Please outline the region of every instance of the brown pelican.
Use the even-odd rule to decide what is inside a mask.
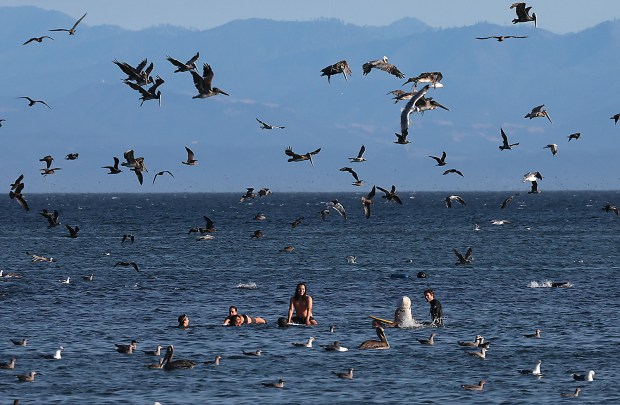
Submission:
[[[115,264],[114,265],[113,267],[121,266],[126,267],[132,267],[137,271],[139,272],[140,271],[137,264],[135,262],[131,261],[132,262],[124,261],[120,261]]]
[[[167,170],[161,171],[157,173],[156,173],[153,179],[153,185],[155,181],[156,180],[157,176],[160,176],[166,173],[170,175],[170,176],[174,178],[174,176],[170,171]]]
[[[413,92],[406,92],[402,90],[393,90],[393,91],[386,93],[389,94],[393,94],[394,96],[392,99],[394,100],[394,104],[398,103],[399,101],[411,99],[415,93]]]
[[[534,12],[530,17],[529,12],[532,7],[526,7],[526,2],[518,2],[511,5],[510,9],[516,8],[517,18],[513,19],[512,22],[514,24],[533,21],[537,28],[537,18]]]
[[[106,174],[118,174],[122,172],[123,171],[119,169],[119,158],[115,157],[113,157],[114,161],[114,165],[112,166],[107,166],[101,167],[107,169],[109,170],[109,173]]]
[[[9,196],[11,199],[15,199],[21,207],[27,211],[29,211],[29,208],[27,202],[22,194],[22,191],[24,187],[24,183],[20,183],[15,186],[14,190],[9,191]]]
[[[364,181],[359,179],[358,175],[357,174],[352,168],[348,167],[344,167],[339,170],[341,171],[345,171],[351,173],[351,174],[355,180],[356,181],[352,183],[352,185],[357,186],[362,186],[364,183]]]
[[[472,249],[471,247],[468,247],[467,252],[466,250],[465,256],[461,255],[456,249],[453,249],[453,252],[456,256],[458,260],[455,264],[457,265],[462,264],[470,264],[473,262]]]
[[[25,45],[32,42],[36,42],[40,43],[43,42],[43,39],[46,38],[53,40],[53,38],[48,36],[43,36],[39,37],[34,37],[29,39],[25,42],[22,44]]]
[[[38,374],[34,371],[32,371],[27,375],[16,375],[16,378],[21,382],[33,382],[35,379],[35,375]]]
[[[367,160],[364,158],[364,154],[366,149],[364,145],[362,145],[358,153],[357,157],[351,157],[347,158],[349,159],[351,163],[356,162],[363,162]]]
[[[74,239],[78,237],[78,233],[80,229],[79,226],[75,226],[73,227],[69,225],[65,224],[66,227],[69,232],[68,238],[74,238]]]
[[[519,143],[509,144],[508,141],[507,136],[503,130],[503,128],[500,128],[503,144],[498,148],[502,151],[504,150],[508,150],[512,149],[513,146],[515,146],[519,145]]]
[[[52,212],[48,211],[47,209],[43,209],[39,214],[46,218],[48,222],[48,227],[54,227],[61,224],[58,221],[59,214],[57,210],[55,210]]]
[[[478,385],[462,385],[460,386],[466,390],[473,391],[482,391],[484,386],[487,382],[485,380],[481,380]]]
[[[194,70],[197,68],[195,63],[196,61],[199,57],[199,52],[197,52],[191,59],[184,63],[181,62],[169,56],[166,57],[167,60],[175,66],[178,68],[174,71],[174,73]]]
[[[434,88],[437,87],[444,87],[440,82],[442,80],[443,76],[441,72],[425,72],[415,77],[410,77],[403,85],[403,86],[409,83],[413,83],[413,86],[417,86],[418,83],[428,83],[432,84]]]
[[[72,27],[73,28],[67,29],[63,28],[55,29],[51,29],[48,31],[65,31],[69,33],[69,35],[74,35],[76,31],[78,24],[84,19],[87,14],[86,12],[80,19],[78,19]]]
[[[531,190],[527,193],[530,194],[536,194],[541,192],[538,189],[537,179],[538,180],[542,180],[543,178],[540,172],[528,172],[530,173],[526,173],[523,177],[523,182],[529,181],[533,184],[531,184]]]
[[[127,241],[130,241],[133,245],[135,238],[133,234],[124,234],[122,237],[121,244],[123,244]]]
[[[228,96],[230,95],[216,87],[212,87],[212,82],[214,74],[212,69],[209,64],[205,63],[203,65],[203,74],[201,77],[200,74],[193,70],[191,72],[195,86],[198,91],[197,95],[193,96],[193,98],[206,98],[220,94]]]
[[[524,334],[524,337],[529,338],[540,338],[542,330],[536,328],[535,333],[531,334]]]
[[[464,347],[477,347],[484,341],[484,337],[480,335],[477,335],[474,340],[475,341],[471,342],[461,341],[457,342],[458,345]]]
[[[552,123],[552,121],[548,113],[544,108],[544,105],[541,105],[534,107],[530,113],[526,114],[524,118],[528,118],[530,119],[540,117],[545,117],[550,121],[548,122]]]
[[[147,63],[147,59],[143,59],[135,68],[125,62],[120,62],[116,59],[112,61],[128,76],[124,81],[126,83],[130,81],[135,81],[137,85],[141,86],[145,85],[149,83],[154,83],[154,79],[150,75],[155,65],[152,63],[144,70]]]
[[[52,156],[48,155],[40,159],[39,160],[39,161],[46,162],[46,166],[48,169],[50,168],[52,163],[54,159]]]
[[[561,393],[560,396],[563,397],[578,397],[581,390],[581,388],[579,387],[577,387],[574,393]]]
[[[581,134],[578,132],[576,133],[574,133],[567,136],[569,142],[573,139],[578,140],[580,138]]]
[[[436,333],[432,333],[429,338],[430,339],[418,339],[418,341],[420,344],[427,345],[434,345],[434,338],[436,335]]]
[[[22,96],[17,98],[27,99],[30,107],[34,106],[36,103],[40,103],[45,105],[46,106],[51,109],[51,108],[45,101],[39,100],[35,100],[29,97],[25,96]]]
[[[141,95],[140,100],[142,100],[140,105],[142,106],[145,101],[150,100],[158,100],[159,106],[161,106],[161,91],[157,90],[158,87],[166,81],[160,77],[156,75],[155,81],[153,85],[147,89],[145,89],[138,84],[132,82],[126,81],[125,83],[133,89],[138,91]]]
[[[24,177],[24,175],[22,174],[9,186],[11,186],[11,190],[15,190],[21,183],[22,185],[22,181]]]
[[[372,199],[375,195],[376,191],[376,186],[373,186],[373,187],[366,197],[361,197],[362,204],[364,209],[365,218],[369,220],[371,214],[370,207],[372,203]]]
[[[74,160],[78,159],[79,155],[78,153],[70,153],[65,156],[66,161],[67,160]]]
[[[261,125],[261,129],[269,129],[267,130],[276,129],[282,129],[286,128],[284,126],[280,126],[268,124],[264,122],[257,118],[256,119]]]
[[[160,360],[156,363],[149,364],[146,366],[150,369],[161,369],[163,368],[163,364],[165,360],[165,358],[163,357],[159,359]]]
[[[199,162],[198,161],[194,159],[194,152],[190,149],[187,147],[185,147],[187,154],[187,160],[182,162],[183,164],[188,165],[195,165]]]
[[[216,232],[216,228],[214,226],[214,221],[213,221],[208,217],[203,215],[203,219],[206,221],[206,225],[205,228],[202,229],[202,232],[211,233]]]
[[[353,379],[353,373],[354,369],[352,368],[351,368],[347,371],[349,372],[333,372],[338,378],[345,379]]]
[[[390,347],[389,343],[385,335],[384,329],[380,326],[375,326],[376,333],[380,340],[368,340],[361,343],[358,349],[373,349],[377,350],[384,349],[389,349]]]
[[[459,203],[463,205],[466,205],[465,201],[459,196],[457,195],[453,195],[446,197],[444,200],[447,207],[447,208],[451,208],[452,206],[452,201],[458,202]]]
[[[392,185],[391,190],[387,190],[381,187],[377,186],[377,190],[378,189],[384,193],[384,196],[381,197],[385,199],[388,201],[393,201],[401,205],[402,205],[402,201],[396,193],[396,189],[395,185]]]
[[[446,175],[450,173],[454,173],[460,175],[462,177],[464,177],[461,171],[460,171],[456,169],[449,169],[445,171],[444,170],[443,175]]]
[[[332,351],[347,352],[348,348],[341,346],[340,342],[339,341],[335,341],[331,344],[325,345],[321,345],[322,348],[327,351]]]
[[[617,216],[620,215],[620,211],[617,206],[609,204],[607,204],[601,209],[607,212],[614,212]]]
[[[306,153],[301,155],[294,152],[293,151],[291,147],[287,147],[289,148],[285,149],[285,154],[290,157],[287,162],[298,162],[302,161],[309,160],[312,165],[314,165],[313,163],[312,156],[318,154],[321,150],[321,148],[319,148],[314,151]]]
[[[609,119],[613,119],[616,125],[617,123],[620,118],[620,113],[614,115]]]
[[[434,110],[438,108],[441,108],[445,110],[450,111],[449,109],[433,99],[432,97],[425,98],[424,96],[420,98],[416,104],[417,109],[423,114],[425,111]]]
[[[310,337],[307,342],[298,342],[292,343],[293,346],[298,347],[312,348],[312,344],[315,340],[315,338],[314,337]]]
[[[15,358],[13,357],[11,357],[9,362],[7,363],[0,363],[0,369],[14,369],[15,363]]]
[[[28,340],[25,338],[24,338],[20,340],[12,339],[10,339],[13,344],[17,346],[27,346]]]
[[[137,343],[139,343],[135,340],[132,340],[130,344],[129,345],[125,344],[115,344],[117,352],[121,353],[132,354],[134,349],[135,351],[137,348]]]
[[[502,209],[506,208],[506,206],[510,204],[516,195],[517,196],[521,194],[517,193],[508,197],[501,203],[500,208]]]
[[[254,188],[250,187],[251,188],[247,188],[245,193],[244,194],[240,199],[240,203],[246,200],[247,199],[253,199],[256,197],[256,193],[254,193]]]
[[[164,359],[163,370],[186,369],[190,369],[197,365],[197,363],[191,360],[182,359],[176,360],[172,360],[174,353],[174,349],[173,345],[169,345],[166,352]]]
[[[446,157],[446,153],[447,152],[443,151],[441,158],[433,156],[427,156],[437,161],[437,166],[442,166],[446,165],[445,161]]]
[[[351,75],[352,72],[346,60],[342,60],[338,62],[323,69],[321,76],[327,76],[329,84],[331,75],[335,75],[341,73],[342,73],[345,78],[345,82],[347,79],[347,75]]]
[[[363,64],[363,75],[367,75],[373,68],[382,70],[391,74],[395,76],[400,79],[404,78],[404,74],[395,66],[389,63],[386,55],[382,59],[378,60],[374,60]]]
[[[523,369],[518,371],[522,374],[527,374],[531,375],[540,376],[542,375],[541,368],[542,361],[540,360],[538,360],[534,368],[535,369]]]
[[[555,156],[557,154],[558,146],[557,144],[549,144],[542,148],[549,148],[551,151],[553,156]]]
[[[583,375],[577,374],[575,373],[571,374],[572,378],[577,381],[585,381],[592,382],[595,374],[595,371],[593,370],[589,370],[587,374]]]
[[[400,121],[401,127],[401,132],[404,137],[408,136],[409,118],[410,114],[415,111],[419,111],[419,107],[416,107],[416,103],[423,97],[424,97],[430,87],[431,86],[427,84],[421,89],[413,95],[413,96],[407,103],[401,113]]]
[[[503,42],[505,39],[516,38],[520,39],[525,38],[527,38],[527,36],[516,36],[509,35],[505,36],[499,36],[479,37],[475,38],[479,40],[495,39],[499,42]]]
[[[280,379],[276,382],[271,382],[267,383],[263,382],[262,385],[266,387],[283,389],[284,387],[285,380],[281,379]]]

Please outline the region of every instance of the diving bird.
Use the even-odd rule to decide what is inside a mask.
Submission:
[[[517,18],[513,19],[512,22],[513,24],[529,22],[533,21],[537,28],[537,17],[535,13],[529,14],[531,7],[526,7],[526,2],[518,2],[512,4],[510,8],[511,9],[515,8]]]
[[[618,114],[614,114],[610,119],[613,119],[616,125],[617,123],[620,118],[620,113],[616,113]]]
[[[80,19],[78,19],[72,27],[73,28],[67,29],[63,28],[55,29],[51,29],[48,31],[64,31],[69,33],[69,35],[74,35],[76,31],[78,24],[84,19],[87,14],[86,12]]]
[[[575,393],[561,393],[560,396],[563,397],[578,397],[580,392],[582,388],[578,387],[577,387],[574,392]]]
[[[427,156],[437,161],[437,166],[442,166],[446,165],[445,161],[446,157],[446,153],[444,150],[441,157],[431,156]]]
[[[460,175],[462,177],[464,177],[461,171],[460,171],[456,169],[449,169],[445,171],[444,170],[443,175],[451,174],[449,173],[454,173]]]
[[[430,84],[427,84],[418,91],[413,96],[407,103],[403,109],[401,113],[400,121],[401,129],[401,133],[405,138],[408,134],[409,122],[410,124],[409,117],[413,111],[420,111],[416,106],[416,104],[420,98],[424,97],[430,87]]]
[[[385,196],[381,196],[388,201],[393,201],[399,204],[400,205],[402,205],[402,202],[400,198],[396,193],[396,189],[395,185],[392,185],[391,190],[387,190],[381,187],[377,186],[376,188],[383,192]]]
[[[195,159],[194,158],[194,152],[190,149],[187,147],[185,147],[187,154],[187,160],[182,162],[183,164],[188,165],[195,165],[199,162]]]
[[[409,83],[413,83],[413,86],[417,86],[418,83],[427,83],[431,84],[434,88],[437,87],[444,87],[440,82],[442,80],[443,76],[441,72],[425,72],[415,77],[410,77],[403,85],[403,86]]]
[[[145,101],[152,100],[158,100],[159,106],[161,106],[161,101],[162,95],[160,90],[157,90],[159,86],[165,82],[160,76],[156,76],[154,83],[147,89],[145,89],[138,84],[132,82],[126,81],[125,83],[133,89],[138,91],[141,95],[140,99],[141,101],[140,107]]]
[[[349,157],[350,163],[357,162],[363,162],[367,160],[364,158],[364,154],[366,149],[364,145],[362,145],[356,157]]]
[[[53,38],[48,36],[43,36],[39,37],[32,37],[22,44],[25,45],[29,43],[34,42],[42,43],[45,38],[52,40],[53,40]]]
[[[167,348],[166,354],[164,358],[163,369],[168,371],[178,369],[191,369],[197,365],[197,362],[191,360],[181,359],[176,360],[172,360],[174,353],[174,349],[173,345],[169,345]]]
[[[74,239],[78,237],[78,233],[80,229],[79,226],[76,226],[72,227],[69,225],[65,224],[66,227],[69,232],[69,235],[66,235],[70,238],[72,238]]]
[[[609,204],[607,204],[601,209],[607,212],[612,212],[616,214],[618,216],[620,215],[620,211],[617,206]]]
[[[195,63],[196,61],[199,57],[199,52],[197,52],[191,59],[184,63],[180,62],[180,61],[169,56],[165,58],[177,68],[174,72],[174,73],[195,70],[197,67]]]
[[[174,178],[174,176],[170,171],[166,170],[162,171],[161,171],[157,173],[156,173],[153,179],[153,184],[154,184],[157,177],[165,174],[166,173],[170,175],[170,176]]]
[[[455,249],[453,249],[453,253],[454,253],[458,260],[455,264],[458,265],[466,264],[470,264],[474,261],[472,254],[472,247],[468,247],[466,252],[464,256]]]
[[[592,382],[595,374],[595,370],[589,370],[587,374],[583,375],[574,373],[570,376],[576,381],[585,381]]]
[[[475,38],[479,40],[495,39],[499,42],[503,42],[506,39],[515,38],[520,39],[527,38],[527,36],[517,36],[508,35],[504,36],[499,36],[479,37]]]
[[[500,208],[503,209],[507,207],[513,200],[513,198],[521,194],[517,193],[508,197],[501,203]]]
[[[418,341],[420,344],[427,345],[434,345],[434,338],[436,335],[436,333],[432,333],[428,339],[418,339]]]
[[[541,334],[542,330],[538,329],[537,328],[533,334],[524,334],[524,337],[529,338],[534,338],[536,339],[541,338]]]
[[[504,150],[508,150],[512,149],[513,146],[518,146],[519,144],[520,143],[509,144],[506,133],[503,130],[503,128],[500,128],[501,136],[502,136],[503,144],[498,148],[502,151]]]
[[[448,208],[452,208],[452,203],[453,201],[459,203],[463,205],[466,205],[465,201],[459,196],[457,195],[453,195],[446,197],[444,200],[447,207]]]
[[[557,154],[558,146],[557,144],[549,144],[542,148],[549,148],[553,156],[555,156]]]
[[[29,103],[28,105],[31,107],[38,103],[44,104],[46,106],[50,109],[52,108],[44,101],[40,100],[35,100],[29,97],[25,96],[22,96],[17,98],[27,99]]]
[[[530,119],[540,117],[545,117],[550,121],[548,122],[552,123],[552,121],[548,113],[544,108],[544,105],[541,105],[534,107],[530,113],[526,114],[524,118],[528,118]]]
[[[330,76],[342,73],[347,82],[347,75],[352,75],[352,72],[346,60],[341,60],[341,61],[326,67],[321,70],[322,73],[321,76],[327,76],[328,80],[328,83],[330,83]]]
[[[280,126],[268,124],[264,122],[257,118],[256,119],[261,125],[261,129],[266,129],[270,130],[275,129],[282,129],[286,128],[284,126]]]
[[[466,390],[473,391],[482,391],[484,387],[484,386],[487,382],[485,380],[481,380],[477,385],[461,385],[462,388]]]
[[[265,387],[274,388],[283,389],[284,387],[285,380],[281,379],[280,379],[276,382],[267,382],[269,383],[264,382],[261,384]]]
[[[357,186],[362,186],[364,183],[364,181],[359,179],[358,175],[357,174],[352,168],[348,167],[344,167],[339,170],[342,171],[343,171],[351,173],[351,174],[355,180],[356,181],[352,183],[352,185]]]
[[[363,64],[363,75],[367,75],[373,68],[382,70],[395,76],[400,79],[404,78],[404,74],[395,66],[389,63],[386,55],[382,59],[378,60],[374,60]]]
[[[534,368],[535,369],[525,369],[520,370],[518,371],[522,374],[540,376],[542,375],[541,368],[542,361],[538,360]]]
[[[74,160],[78,159],[79,155],[78,153],[70,153],[65,156],[66,161],[67,160]]]
[[[120,261],[115,264],[114,265],[113,267],[121,266],[124,267],[133,267],[137,272],[141,272],[140,271],[137,264],[135,262],[131,261],[130,262],[126,261]]]
[[[110,170],[108,171],[110,172],[106,174],[118,174],[122,172],[123,171],[119,169],[119,158],[117,157],[113,157],[114,161],[114,165],[112,166],[103,166],[102,168]]]
[[[578,132],[576,133],[574,133],[567,136],[569,142],[573,139],[578,140],[580,138],[581,134]]]
[[[201,76],[200,74],[193,70],[190,71],[192,75],[194,84],[199,93],[192,98],[206,98],[214,96],[221,94],[229,96],[229,94],[216,87],[212,87],[212,82],[214,75],[214,73],[210,65],[204,62],[203,67],[203,75]]]
[[[361,197],[361,201],[364,209],[364,214],[366,219],[369,219],[371,214],[370,207],[372,203],[372,199],[375,195],[376,191],[376,186],[373,186],[373,187],[366,197]]]
[[[377,325],[375,328],[376,333],[380,340],[367,340],[363,342],[359,345],[358,349],[371,349],[376,350],[387,349],[391,348],[385,334],[383,327]]]
[[[305,153],[307,154],[298,154],[294,152],[293,151],[291,147],[290,146],[286,149],[285,150],[285,154],[290,157],[287,161],[290,162],[299,162],[307,160],[309,160],[312,165],[314,165],[312,158],[312,156],[316,155],[317,154],[321,151],[321,147],[311,152]]]
[[[15,199],[17,202],[24,210],[29,211],[29,207],[22,193],[22,191],[24,187],[24,183],[20,183],[15,186],[14,191],[13,189],[9,192],[9,196],[11,199]]]
[[[346,372],[331,372],[334,374],[339,378],[344,379],[353,379],[353,373],[354,369],[352,368],[351,368]]]

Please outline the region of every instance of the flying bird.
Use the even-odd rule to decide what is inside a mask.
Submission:
[[[479,40],[495,39],[499,42],[503,42],[506,39],[514,38],[519,39],[527,38],[527,36],[516,36],[509,35],[505,36],[499,36],[479,37],[475,38]]]
[[[291,225],[291,228],[295,228],[299,225],[300,225],[304,217],[299,217],[293,221],[290,225]]]
[[[67,160],[77,160],[79,156],[79,154],[77,153],[70,153],[65,156],[66,161]]]
[[[22,96],[17,98],[27,99],[29,103],[28,105],[31,107],[38,103],[44,104],[46,106],[51,109],[51,108],[45,101],[39,100],[35,100],[29,97],[25,96]]]
[[[190,71],[192,75],[194,84],[199,93],[192,98],[206,98],[220,94],[224,95],[229,96],[229,94],[216,87],[212,87],[212,82],[214,75],[213,71],[209,64],[205,63],[203,65],[203,75],[201,76],[200,74],[193,70]]]
[[[269,129],[267,130],[276,129],[284,129],[285,127],[283,126],[271,125],[264,122],[257,118],[256,119],[261,125],[261,129]]]
[[[162,175],[166,173],[170,175],[170,176],[174,178],[174,176],[170,171],[166,170],[162,171],[161,171],[157,173],[156,173],[153,179],[153,184],[154,184],[157,177]]]
[[[80,229],[78,226],[72,227],[69,225],[65,224],[66,227],[69,232],[69,233],[68,237],[74,239],[78,237],[78,233]]]
[[[357,186],[362,186],[364,183],[364,181],[359,179],[358,175],[357,174],[352,168],[348,167],[344,167],[339,170],[341,171],[345,171],[351,173],[351,174],[355,180],[356,181],[352,183],[352,185]]]
[[[59,223],[58,220],[59,214],[57,210],[55,210],[52,212],[48,211],[47,209],[43,209],[39,214],[46,218],[48,222],[48,227],[54,227],[60,225],[60,221]]]
[[[576,133],[574,133],[567,136],[569,142],[573,139],[578,140],[580,138],[581,134],[578,132]]]
[[[140,107],[145,101],[152,100],[158,100],[159,106],[161,106],[161,101],[162,95],[160,90],[157,90],[159,86],[165,82],[161,77],[157,76],[156,77],[153,85],[147,89],[145,89],[138,84],[128,81],[124,82],[133,89],[138,91],[141,95],[140,99],[141,101]]]
[[[466,205],[465,201],[459,196],[457,195],[453,195],[446,197],[444,200],[447,207],[447,208],[451,208],[452,206],[452,202],[454,201],[463,205]]]
[[[424,97],[431,85],[427,84],[421,89],[413,95],[413,96],[407,103],[401,113],[400,121],[401,127],[401,133],[405,138],[408,134],[409,122],[409,117],[412,112],[420,110],[416,106],[416,104],[420,98]]]
[[[196,61],[199,57],[199,52],[197,52],[191,59],[184,63],[180,62],[180,61],[169,56],[165,58],[177,68],[174,72],[174,73],[194,70],[197,68],[195,63]]]
[[[250,188],[252,187],[248,188],[247,188],[245,193],[240,199],[240,203],[246,200],[247,199],[253,199],[256,197],[256,193],[254,193],[254,188]]]
[[[446,157],[446,153],[444,150],[441,157],[431,156],[427,156],[429,157],[437,161],[437,166],[442,166],[446,165],[445,161]]]
[[[510,8],[511,9],[515,8],[517,18],[513,19],[512,22],[513,24],[529,22],[533,21],[537,28],[537,17],[535,13],[529,14],[531,7],[526,7],[526,2],[518,2],[512,4]]]
[[[0,119],[0,127],[2,127],[2,123],[6,121],[6,119]]]
[[[385,199],[388,201],[393,201],[401,205],[402,205],[402,202],[400,198],[396,193],[396,189],[395,185],[392,185],[391,190],[387,190],[381,187],[377,186],[377,190],[378,189],[384,193],[384,196],[381,197]]]
[[[334,64],[326,67],[322,71],[321,77],[326,75],[328,79],[328,83],[330,83],[330,76],[342,73],[346,82],[347,78],[347,75],[352,75],[352,72],[346,60],[342,60]]]
[[[364,145],[362,145],[356,157],[351,157],[347,158],[349,159],[351,163],[356,162],[363,162],[367,160],[364,158],[364,154],[366,149]]]
[[[537,181],[543,179],[542,175],[538,172],[528,172],[530,173],[526,173],[523,177],[523,182],[529,181],[533,184],[531,184],[531,190],[527,193],[530,194],[536,194],[541,192],[538,189],[538,185]]]
[[[434,88],[439,87],[444,87],[440,82],[442,80],[443,76],[441,72],[425,72],[415,77],[410,77],[403,85],[403,86],[409,83],[413,83],[413,86],[417,86],[418,83],[427,83],[432,84]]]
[[[114,161],[114,165],[112,166],[103,166],[102,168],[110,170],[108,171],[110,172],[106,174],[118,174],[122,172],[122,170],[118,168],[119,164],[119,158],[117,157],[113,157]]]
[[[12,190],[9,192],[9,196],[11,199],[15,199],[17,202],[24,210],[29,211],[29,207],[27,203],[27,202],[22,194],[22,191],[24,187],[24,183],[20,182],[13,187],[13,185],[11,186]],[[23,175],[19,177],[23,178]],[[17,179],[20,181],[22,180]]]
[[[137,264],[135,262],[131,261],[132,262],[124,261],[118,261],[113,267],[121,266],[124,267],[132,267],[138,272],[140,271]]]
[[[555,156],[557,154],[558,146],[557,144],[549,144],[542,148],[548,148],[550,149],[553,156]]]
[[[544,108],[544,105],[540,105],[538,106],[533,108],[531,112],[527,114],[526,114],[524,118],[528,118],[530,119],[540,117],[545,117],[550,121],[548,122],[552,123],[552,121],[548,113]]]
[[[48,155],[44,157],[38,160],[46,163],[46,168],[50,168],[52,163],[54,159],[51,155]]]
[[[361,201],[364,209],[365,219],[369,219],[371,214],[370,207],[372,203],[372,199],[375,195],[376,191],[376,186],[373,186],[373,187],[366,197],[361,197]]]
[[[309,152],[305,154],[298,154],[294,152],[293,151],[291,147],[290,146],[286,149],[285,150],[285,154],[290,157],[287,162],[299,162],[307,160],[309,160],[312,165],[314,165],[312,158],[312,156],[318,154],[321,150],[321,148],[316,149],[315,151]]]
[[[262,187],[258,192],[258,196],[260,197],[267,196],[273,193],[272,192],[269,188]]]
[[[498,148],[502,151],[504,150],[508,150],[512,149],[513,146],[518,146],[519,144],[520,143],[509,144],[506,133],[503,130],[503,128],[500,128],[501,136],[502,136],[503,144]]]
[[[63,28],[55,29],[51,29],[48,31],[65,31],[69,33],[69,35],[74,35],[76,31],[78,24],[84,19],[87,14],[86,12],[80,19],[78,19],[72,27],[73,28],[67,29]]]
[[[601,209],[607,212],[612,212],[616,214],[618,216],[620,216],[620,211],[617,206],[609,204],[607,204]]]
[[[29,44],[27,43],[35,42],[42,43],[45,38],[52,40],[53,40],[53,38],[48,36],[42,36],[40,37],[35,37],[28,39],[25,43],[24,41],[23,45]]]
[[[404,74],[395,66],[389,63],[386,55],[382,59],[378,60],[374,60],[363,64],[363,75],[367,75],[373,68],[382,70],[395,76],[400,79],[404,78]]]
[[[402,144],[407,144],[411,143],[411,142],[407,140],[408,133],[407,132],[403,134],[397,133],[395,133],[397,140],[393,143]]]
[[[513,198],[521,194],[517,193],[508,197],[501,203],[500,208],[503,209],[507,207],[513,200]]]
[[[197,165],[198,161],[195,159],[194,158],[194,152],[190,149],[187,147],[185,147],[187,154],[187,160],[182,162],[182,164],[189,165]]]
[[[620,113],[614,115],[609,119],[613,119],[616,125],[617,123],[620,118]]]
[[[145,69],[147,63],[147,59],[143,59],[135,68],[127,63],[125,62],[120,62],[116,59],[112,61],[128,76],[124,81],[126,83],[133,81],[139,86],[143,86],[149,83],[154,83],[154,78],[150,75],[155,65],[152,63]]]
[[[472,248],[468,247],[466,252],[464,256],[455,249],[453,249],[453,253],[455,254],[458,260],[455,264],[457,265],[464,264],[471,264],[473,260],[472,252]]]
[[[460,171],[456,169],[449,169],[445,171],[444,170],[443,175],[446,175],[450,173],[454,173],[460,175],[462,177],[464,177],[461,171]]]
[[[346,220],[347,218],[346,212],[344,206],[336,199],[326,203],[327,209],[331,208],[335,210],[338,214]]]

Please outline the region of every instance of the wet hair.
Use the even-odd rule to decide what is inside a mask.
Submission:
[[[426,278],[427,276],[427,274],[425,272],[421,271],[417,273],[417,278]]]
[[[434,291],[431,289],[428,289],[424,290],[424,295],[426,295],[428,293],[432,295],[433,297],[434,295]]]
[[[307,294],[307,288],[306,284],[302,282],[303,283],[298,283],[295,290],[295,298],[298,299]],[[298,290],[300,286],[304,286],[304,288],[305,290],[303,295],[300,295],[298,294]]]
[[[178,318],[178,319],[179,326],[184,326],[183,323],[186,319],[189,320],[189,319],[186,314],[181,314]]]
[[[231,321],[231,325],[234,326],[238,326],[243,324],[244,322],[244,317],[241,315],[237,314],[237,315],[232,316]],[[237,322],[237,320],[241,320],[241,322]]]
[[[238,310],[236,306],[230,306],[229,309],[229,313],[233,308],[237,313],[238,311]]]

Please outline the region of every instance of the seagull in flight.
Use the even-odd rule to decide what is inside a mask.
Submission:
[[[537,181],[543,179],[542,175],[538,172],[528,172],[530,173],[526,173],[523,177],[523,182],[529,181],[533,184],[531,184],[531,190],[527,193],[530,194],[535,194],[539,193]]]
[[[26,96],[18,97],[18,98],[27,99],[30,107],[34,106],[36,103],[40,103],[45,105],[46,106],[51,109],[51,108],[45,101],[39,100],[35,100],[31,98]]]
[[[157,177],[158,176],[160,176],[166,173],[173,177],[174,179],[174,176],[170,171],[166,170],[162,171],[161,171],[157,173],[156,173],[153,179],[153,184],[154,184]]]
[[[558,145],[556,144],[549,144],[542,148],[548,148],[550,149],[553,156],[555,156],[557,153],[558,149]]]
[[[575,133],[574,133],[567,136],[569,142],[573,139],[578,140],[580,138],[581,134],[579,132]]]
[[[64,31],[69,33],[69,35],[74,35],[76,31],[78,24],[84,19],[87,14],[86,12],[80,19],[78,19],[72,27],[73,28],[67,29],[63,28],[55,29],[51,29],[48,31]]]
[[[181,163],[187,165],[197,165],[198,163],[199,162],[195,159],[194,158],[194,152],[190,149],[187,147],[185,147],[187,154],[187,159],[186,161],[182,161]]]
[[[285,127],[283,126],[271,125],[264,122],[257,118],[256,119],[261,125],[261,129],[269,129],[267,130],[276,129],[284,129]]]
[[[503,42],[505,39],[516,38],[520,39],[527,38],[527,36],[516,36],[509,35],[505,36],[499,36],[479,37],[475,38],[479,40],[495,39],[499,42]]]
[[[371,214],[370,207],[372,203],[372,199],[375,195],[376,191],[376,186],[373,186],[373,187],[366,197],[361,197],[361,201],[364,209],[365,218],[369,220]]]
[[[22,44],[25,45],[32,42],[36,42],[40,43],[43,42],[43,39],[48,38],[46,39],[55,40],[51,37],[47,36],[43,36],[39,37],[34,37],[29,39],[25,42]]]
[[[445,151],[444,150],[441,157],[431,156],[427,156],[429,157],[437,161],[437,166],[442,166],[446,165],[445,161],[446,157],[447,156]]]
[[[461,171],[460,171],[456,169],[449,169],[445,171],[444,170],[443,175],[446,175],[450,173],[454,173],[460,175],[462,177],[464,177]]]
[[[502,151],[504,150],[508,150],[512,149],[513,146],[518,146],[519,144],[520,143],[509,144],[506,133],[503,130],[503,128],[500,128],[501,136],[502,136],[503,144],[498,148]]]
[[[359,179],[358,175],[357,174],[352,168],[348,167],[344,167],[339,170],[341,171],[345,171],[351,173],[351,174],[355,180],[356,181],[352,183],[352,185],[357,186],[362,186],[364,183],[364,181]]]
[[[364,154],[366,149],[364,145],[362,145],[358,153],[357,157],[351,157],[347,158],[349,159],[351,163],[356,162],[363,162],[367,160],[364,158]]]
[[[501,203],[500,208],[503,209],[507,207],[512,201],[514,198],[515,197],[519,195],[519,192],[508,197]]]
[[[459,196],[457,195],[453,195],[446,197],[444,200],[447,207],[447,208],[451,208],[452,206],[452,202],[454,201],[463,205],[466,205],[465,201]]]

